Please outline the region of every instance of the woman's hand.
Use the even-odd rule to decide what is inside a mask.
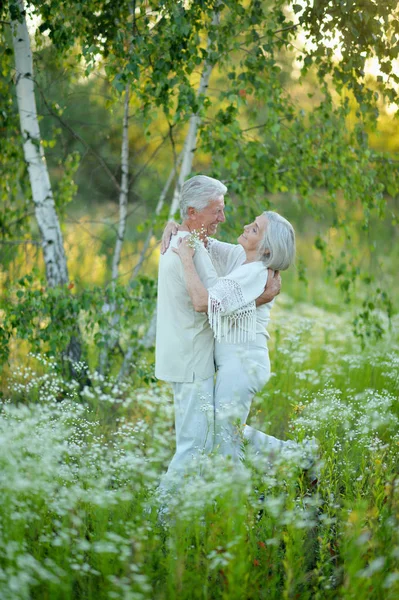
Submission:
[[[168,248],[170,244],[170,242],[172,235],[176,235],[178,230],[179,224],[173,221],[169,221],[164,229],[161,241],[161,254],[164,254]]]
[[[186,260],[190,260],[194,256],[195,250],[193,243],[189,235],[188,235],[183,238],[178,239],[178,248],[172,248],[173,252],[178,254],[182,262]]]
[[[279,271],[274,271],[268,268],[268,276],[266,285],[262,293],[256,300],[256,307],[270,302],[280,293],[281,287],[281,277]]]

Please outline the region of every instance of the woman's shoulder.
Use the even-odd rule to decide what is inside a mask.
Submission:
[[[245,260],[245,253],[242,246],[225,242],[222,242],[213,238],[208,238],[207,249],[214,265],[220,276],[224,276]]]

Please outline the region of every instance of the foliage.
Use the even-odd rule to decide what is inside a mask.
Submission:
[[[378,94],[369,84],[366,73],[366,63],[369,58],[378,58],[382,74],[377,79],[377,89],[392,103],[398,98],[395,84],[399,84],[399,79],[394,67],[394,61],[399,55],[397,36],[399,32],[398,9],[396,0],[388,0],[382,4],[372,0],[349,2],[345,1],[333,6],[326,0],[318,0],[314,2],[307,0],[303,10],[294,5],[294,11],[300,13],[299,21],[316,46],[308,55],[304,62],[305,71],[312,64],[316,65],[320,81],[324,82],[325,77],[331,74],[338,90],[351,89],[358,103],[358,117],[374,119]],[[334,61],[334,51],[338,46],[341,51],[341,58],[339,62]],[[326,44],[326,40],[332,41],[332,44]]]
[[[398,322],[396,317],[391,338],[360,353],[348,331],[350,321],[347,315],[332,315],[311,305],[297,306],[294,315],[290,298],[282,295],[273,320],[271,354],[273,377],[255,400],[249,423],[278,437],[299,440],[316,435],[321,451],[319,486],[311,487],[295,454],[270,458],[260,455],[247,462],[241,477],[215,454],[208,464],[203,477],[188,477],[171,506],[170,519],[163,525],[157,521],[154,491],[174,448],[173,407],[169,392],[162,385],[140,381],[119,383],[91,372],[92,385],[79,392],[78,382],[62,379],[55,360],[31,356],[29,365],[17,367],[1,405],[0,434],[4,442],[0,447],[1,478],[0,595],[4,599],[96,597],[121,599],[174,598],[272,598],[293,597],[333,599],[396,599],[399,590],[398,487]]]
[[[28,221],[27,216],[34,211],[30,206],[30,191],[26,181],[26,167],[23,157],[22,145],[19,141],[18,116],[13,110],[13,103],[10,91],[10,81],[12,77],[12,69],[13,55],[11,49],[5,45],[1,44],[0,51],[0,95],[2,99],[0,113],[0,201],[0,233],[2,241],[18,238],[24,235]]]
[[[76,331],[76,324],[80,322],[84,335],[85,348],[83,358],[87,359],[92,344],[98,352],[107,342],[103,333],[109,331],[112,316],[103,311],[105,297],[108,303],[113,303],[121,317],[120,328],[127,333],[122,340],[123,345],[139,345],[142,334],[142,323],[151,313],[154,304],[155,290],[154,281],[144,276],[138,277],[128,289],[125,285],[116,284],[105,288],[98,286],[86,287],[76,290],[73,283],[55,288],[43,287],[33,275],[26,275],[20,279],[3,300],[4,319],[0,328],[0,368],[9,358],[9,341],[13,337],[18,340],[27,340],[32,351],[47,356],[65,356],[70,339]],[[120,344],[115,350],[113,364],[117,366],[124,354],[124,350]],[[66,376],[65,364],[58,362],[60,367]]]
[[[20,16],[15,1],[0,4],[1,31],[0,66],[0,223],[4,288],[0,300],[0,360],[11,383],[1,404],[0,596],[5,599],[26,598],[227,598],[397,598],[399,590],[398,487],[398,323],[376,253],[389,263],[386,270],[395,277],[398,173],[396,157],[371,146],[383,101],[396,102],[397,2],[308,0],[291,6],[283,0],[201,0],[197,2],[28,0],[26,8],[40,20],[35,35],[36,95],[42,116],[43,142],[56,186],[55,201],[67,231],[72,196],[81,214],[95,197],[112,210],[118,188],[120,97],[127,83],[131,89],[131,243],[154,210],[158,195],[183,143],[188,119],[194,112],[203,118],[194,169],[225,179],[231,193],[223,236],[229,240],[246,217],[269,205],[297,218],[301,251],[300,278],[307,279],[311,305],[300,303],[306,293],[289,274],[284,283],[294,297],[280,295],[271,351],[274,376],[254,403],[252,416],[261,430],[283,438],[318,437],[321,453],[319,488],[311,488],[295,457],[275,457],[274,464],[249,459],[241,478],[215,455],[207,465],[204,478],[188,478],[171,507],[169,528],[157,522],[153,492],[173,453],[173,412],[168,391],[153,379],[153,353],[139,345],[155,298],[155,281],[145,276],[114,285],[94,283],[97,259],[107,254],[115,235],[111,218],[103,218],[98,255],[86,242],[84,250],[91,272],[68,286],[49,289],[14,242],[38,241],[36,228],[29,219],[30,198],[13,93],[13,61],[7,20]],[[112,331],[113,315],[102,309],[114,304],[120,316],[111,372],[116,373],[126,351],[132,349],[133,374],[124,381],[95,372],[106,331]],[[78,323],[84,333],[84,362],[75,366],[76,378],[66,374],[62,358]],[[197,97],[198,74],[207,60],[215,64],[208,92]],[[82,234],[75,227],[69,252],[73,270],[82,262]],[[378,58],[382,73],[376,79],[367,74],[367,60]],[[127,273],[138,247],[122,258]],[[343,302],[351,300],[361,307],[358,315]],[[338,282],[337,290],[322,280],[326,274]],[[26,345],[36,351],[36,360],[29,354],[20,360]],[[210,27],[215,10],[221,13],[218,27]],[[293,76],[299,61],[300,82]],[[76,191],[73,180],[85,183]],[[361,353],[354,335],[364,344]]]

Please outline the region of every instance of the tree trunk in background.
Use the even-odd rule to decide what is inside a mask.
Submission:
[[[177,160],[176,165],[172,169],[167,180],[159,198],[155,211],[155,216],[158,216],[162,210],[167,193],[175,176],[178,166],[181,161],[183,152],[181,153]],[[153,226],[152,224],[148,233],[142,250],[140,254],[139,260],[134,269],[130,281],[134,280],[140,270],[143,263],[145,259],[145,255],[149,246],[153,233]]]
[[[23,1],[18,0],[17,4],[21,13],[21,22],[13,20],[11,25],[15,58],[16,78],[16,93],[19,112],[24,154],[28,169],[36,217],[41,235],[47,281],[50,286],[68,283],[68,275],[66,258],[63,245],[62,235],[53,197],[51,185],[41,140],[36,105],[34,89],[32,52],[25,17]]]
[[[129,165],[129,105],[130,95],[129,86],[126,84],[125,93],[121,155],[121,182],[119,198],[119,218],[118,231],[112,263],[112,279],[111,286],[114,286],[119,274],[119,266],[121,257],[121,253],[125,235],[127,218]],[[102,308],[105,313],[109,312],[111,321],[108,331],[104,331],[105,345],[100,352],[99,369],[100,373],[104,373],[107,369],[109,361],[109,353],[115,346],[118,340],[118,334],[117,325],[120,317],[116,313],[116,306],[113,301],[111,304],[105,303]]]
[[[17,100],[23,144],[24,155],[28,169],[36,218],[41,236],[47,283],[51,287],[67,284],[69,279],[62,234],[53,196],[50,180],[41,139],[36,104],[34,88],[32,51],[25,16],[23,0],[17,0],[16,4],[20,12],[20,21],[16,20],[11,21],[16,73],[15,78]],[[70,361],[71,374],[76,375],[73,364],[79,361],[81,356],[81,346],[77,323],[76,325],[76,335],[71,338],[66,354]]]
[[[125,95],[122,138],[121,161],[121,186],[119,198],[119,215],[118,234],[116,242],[112,265],[112,280],[115,281],[118,276],[121,254],[126,228],[127,216],[128,194],[129,162],[129,103],[130,97],[129,86],[126,84]]]

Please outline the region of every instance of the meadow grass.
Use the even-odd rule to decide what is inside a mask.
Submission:
[[[259,457],[248,461],[240,476],[217,455],[205,460],[202,476],[188,477],[173,499],[166,524],[159,523],[152,497],[161,475],[166,469],[174,450],[173,409],[170,388],[160,383],[144,383],[137,375],[122,385],[92,373],[92,386],[79,393],[77,383],[62,381],[52,363],[39,356],[31,359],[29,366],[14,368],[8,391],[3,400],[0,421],[0,596],[1,600],[32,599],[224,599],[396,599],[399,594],[399,434],[398,430],[399,320],[394,318],[385,338],[362,349],[351,333],[350,314],[334,314],[307,304],[299,304],[282,294],[273,313],[271,348],[272,378],[254,401],[248,423],[275,436],[299,441],[314,435],[320,443],[319,483],[314,486],[294,458],[280,456],[271,464]],[[152,372],[152,354],[144,358],[139,372]]]

